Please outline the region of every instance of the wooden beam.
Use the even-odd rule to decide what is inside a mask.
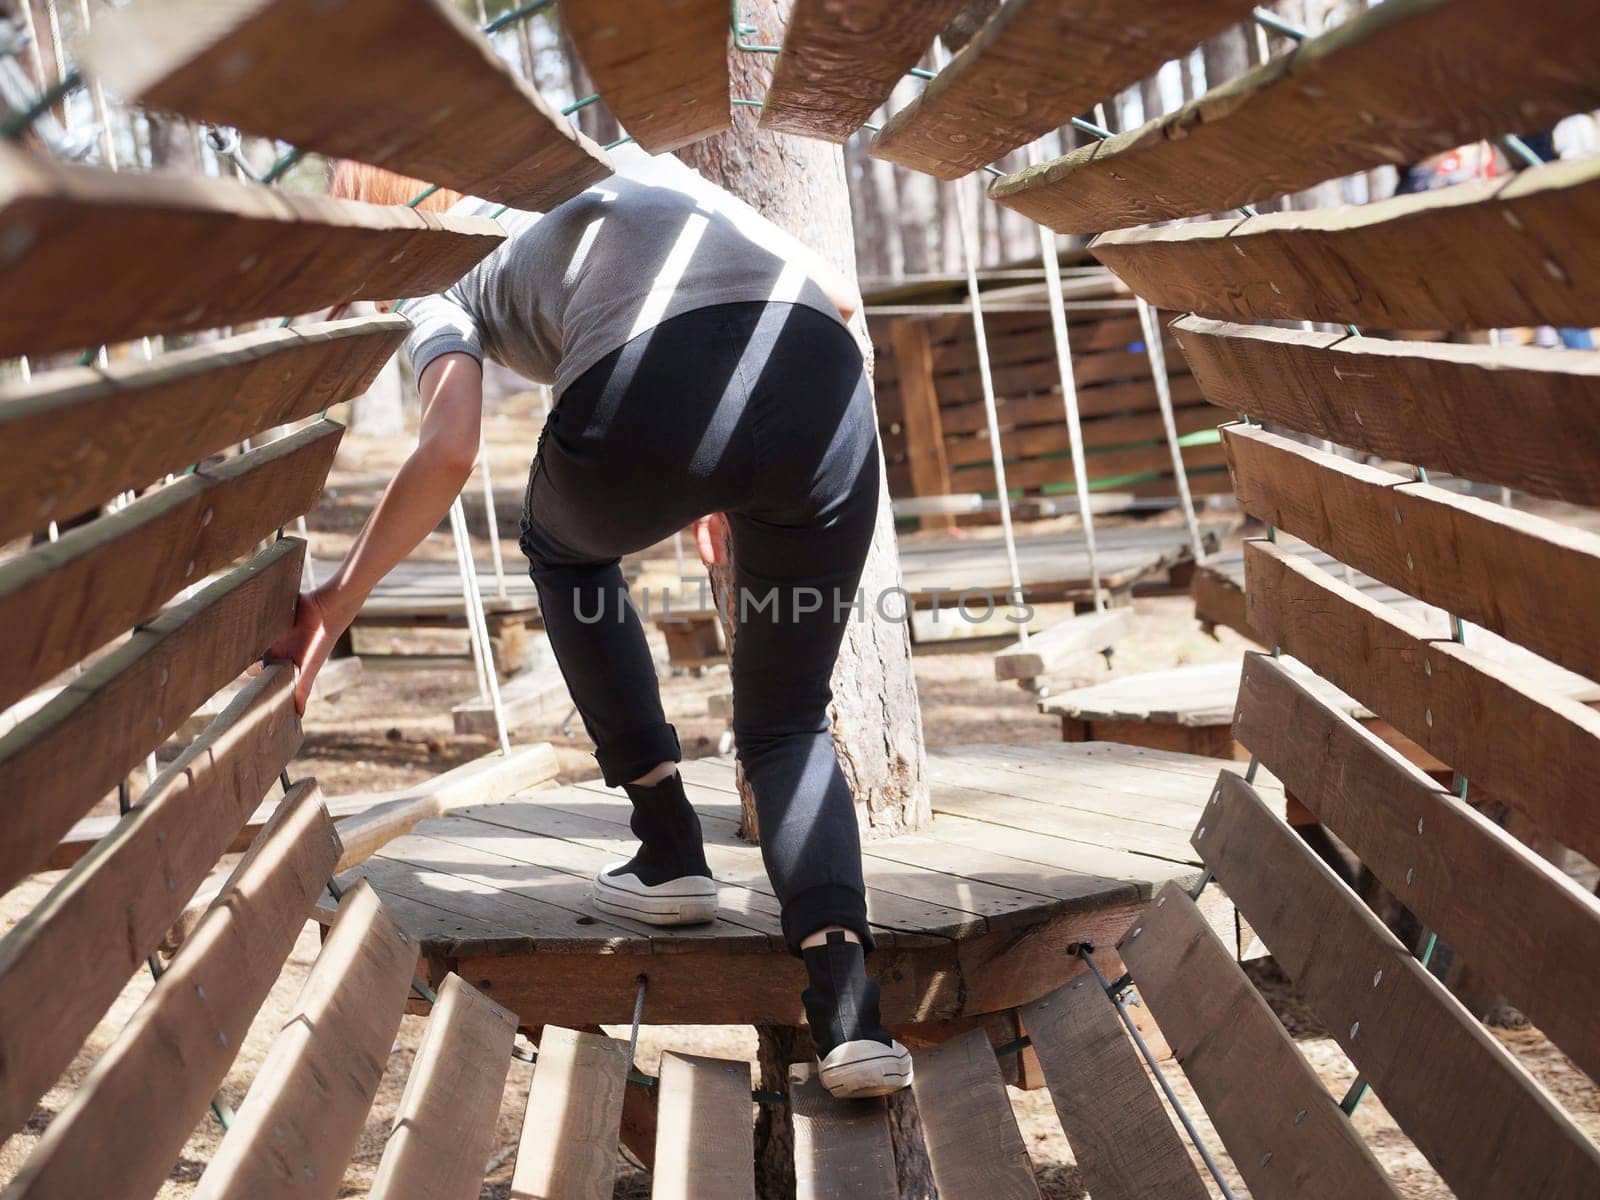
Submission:
[[[161,774],[113,834],[96,846],[0,943],[0,1060],[7,1066],[0,1078],[0,1128],[9,1134],[28,1120],[36,1100],[52,1085],[129,978],[150,955],[192,891],[225,848],[234,830],[298,748],[301,731],[292,704],[293,670],[286,665],[269,668],[235,701],[212,728]]]
[[[190,709],[257,658],[292,621],[305,543],[286,538],[135,633],[129,641],[96,662],[39,711],[0,739],[0,794],[6,797],[6,837],[0,840],[0,893],[34,870],[71,865],[57,857],[56,845],[78,817],[110,792],[135,764],[162,743]],[[110,819],[71,857],[73,862],[116,824]]]
[[[70,350],[152,334],[189,331],[314,310],[356,299],[389,299],[443,290],[503,241],[505,232],[492,220],[352,203],[178,172],[118,172],[37,158],[9,145],[0,145],[0,265],[8,279],[0,295],[0,356]],[[86,264],[93,264],[96,287],[80,289]]]
[[[1257,427],[1231,424],[1222,429],[1236,494],[1244,510],[1390,585],[1495,632],[1571,670],[1600,680],[1600,612],[1593,605],[1563,602],[1563,598],[1600,595],[1600,535],[1324,453]]]
[[[1156,72],[1169,59],[1181,57],[1206,38],[1249,16],[1250,0],[1154,0],[1132,9],[1113,0],[1013,0],[1002,7],[911,103],[893,115],[871,142],[872,154],[945,179],[955,179],[986,166]]]
[[[165,1182],[194,1127],[226,1075],[334,863],[339,845],[313,780],[292,788],[271,825],[233,872],[225,890],[206,915],[185,953],[174,960],[110,1049],[98,1061],[5,1192],[7,1200],[101,1194],[110,1178],[125,1197],[152,1197]]]
[[[631,1067],[627,1044],[608,1037],[547,1025],[540,1038],[539,1057],[527,1103],[510,1194],[544,1200],[598,1200],[611,1194],[615,1177],[618,1135],[627,1073]]]
[[[997,181],[989,189],[994,200],[1059,231],[1084,234],[1235,208],[1281,196],[1383,163],[1403,167],[1460,145],[1516,129],[1544,129],[1572,113],[1600,107],[1600,44],[1594,24],[1570,6],[1548,5],[1532,10],[1512,0],[1391,0],[1140,127]],[[1417,69],[1396,72],[1391,65],[1404,57]],[[1425,61],[1415,60],[1416,47],[1428,47]]]
[[[951,493],[950,472],[940,408],[940,399],[934,380],[928,322],[900,318],[890,324],[890,337],[898,374],[907,453],[911,474],[913,494],[917,496],[942,496]],[[924,517],[921,522],[923,528],[944,524],[935,517]]]
[[[153,616],[170,596],[239,556],[279,526],[315,505],[343,429],[335,423],[323,421],[212,468],[206,466],[114,513],[65,534],[58,540],[0,565],[0,626],[19,632],[12,652],[0,657],[0,705],[9,704],[127,629]]]
[[[1022,1015],[1072,1152],[1092,1196],[1130,1200],[1151,1196],[1204,1200],[1209,1195],[1122,1025],[1113,1004],[1090,971],[1081,970],[1074,980],[1022,1009]]]
[[[641,6],[612,0],[593,0],[580,5],[570,5],[561,15],[562,23],[609,110],[638,144],[653,155],[668,152],[731,126],[728,5],[718,0],[671,0],[667,3]]]
[[[247,1099],[194,1190],[195,1200],[330,1200],[338,1194],[348,1160],[356,1148],[398,1029],[417,961],[417,948],[368,886],[360,882],[344,895],[337,918],[301,991],[250,1088]]]
[[[1533,325],[1587,325],[1600,310],[1600,160],[1590,158],[1532,168],[1511,178],[1476,182],[1360,206],[1297,211],[1101,234],[1090,246],[1091,252],[1156,307],[1227,319],[1274,318],[1342,322],[1387,329],[1466,330]]]
[[[94,41],[93,63],[117,93],[142,106],[196,117],[336,157],[351,158],[522,209],[548,210],[611,173],[609,159],[503,62],[486,40],[448,0],[389,0],[384,5],[330,4],[312,0],[246,0],[241,4],[216,5],[206,0],[170,0],[162,5],[140,5],[104,22]]]
[[[1266,542],[1246,543],[1247,609],[1250,625],[1439,758],[1499,800],[1520,810],[1540,829],[1589,857],[1600,855],[1600,813],[1592,799],[1600,790],[1600,713],[1486,657],[1481,651],[1440,638],[1414,618],[1393,611],[1311,564]]]
[[[1240,776],[1223,771],[1193,842],[1285,972],[1409,1137],[1461,1200],[1486,1200],[1520,1194],[1576,1200],[1600,1194],[1600,1151],[1515,1058],[1462,1006],[1288,825],[1283,823]]]
[[[1190,315],[1171,325],[1207,400],[1214,405],[1392,459],[1578,504],[1600,505],[1600,357],[1553,349],[1400,341],[1215,321]]]
[[[517,1027],[515,1016],[450,973],[438,990],[368,1197],[372,1200],[476,1200],[482,1189],[486,1164],[494,1153],[496,1128]]]
[[[544,714],[568,712],[572,705],[569,689],[559,666],[551,664],[525,671],[500,686],[501,711],[507,726],[512,727],[531,721]],[[452,727],[457,735],[478,735],[493,738],[497,736],[496,716],[492,703],[485,699],[474,697],[451,706]]]
[[[27,448],[0,478],[0,541],[43,530],[49,521],[77,517],[124,490],[143,487],[169,473],[176,473],[267,428],[299,420],[363,392],[404,338],[409,325],[402,315],[380,315],[297,327],[262,330],[165,354],[151,361],[122,360],[105,367],[76,367],[37,377],[32,383],[0,388],[0,440]]]
[[[789,1069],[788,1088],[793,1127],[797,1200],[895,1200],[899,1195],[894,1154],[885,1101],[882,1097],[841,1102],[833,1098],[820,1083],[814,1062],[792,1064]]]
[[[1165,426],[1159,411],[1087,420],[1081,426],[1085,452],[1096,452],[1143,443],[1160,442],[1165,450]],[[1070,437],[1064,420],[1026,428],[1005,428],[1001,435],[1003,448],[1008,457],[1031,458],[1049,455],[1059,457],[1070,452]],[[947,445],[947,455],[953,468],[992,462],[990,449],[985,436],[959,440],[951,439]],[[1217,428],[1219,419],[1216,411],[1202,403],[1177,409],[1174,415],[1174,425],[1180,437]],[[1010,415],[1001,409],[1002,421]],[[1086,453],[1086,458],[1092,460],[1092,453]]]
[[[995,676],[997,680],[1032,679],[1048,675],[1087,652],[1092,653],[1105,650],[1130,631],[1133,621],[1133,611],[1130,607],[1082,614],[1060,622],[1044,632],[1030,636],[1026,642],[1017,642],[995,654]]]
[[[1356,854],[1418,919],[1441,935],[1457,955],[1482,972],[1591,1077],[1600,1078],[1600,982],[1593,965],[1600,962],[1600,900],[1470,805],[1463,803],[1347,715],[1330,708],[1274,658],[1254,653],[1246,655],[1234,734],[1287,789]],[[1501,712],[1500,719],[1525,734],[1526,725]],[[1538,761],[1531,745],[1522,752]]]
[[[754,1133],[751,1115],[751,1072],[749,1062],[714,1059],[668,1051],[662,1054],[659,1076],[660,1099],[656,1130],[652,1197],[661,1200],[755,1200],[754,1171]]]
[[[1182,887],[1170,882],[1117,947],[1137,984],[1140,997],[1153,1014],[1252,1196],[1262,1200],[1397,1200],[1399,1193],[1273,1012]]]
[[[759,120],[763,128],[841,143],[857,131],[926,52],[937,35],[960,11],[965,0],[930,0],[910,5],[894,0],[797,0],[790,14],[782,48]]]
[[[935,1183],[942,1197],[985,1196],[992,1200],[1038,1200],[1040,1193],[996,1057],[986,1031],[980,1027],[915,1053],[912,1087]]]

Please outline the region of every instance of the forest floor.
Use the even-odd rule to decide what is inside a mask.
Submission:
[[[475,690],[463,634],[439,633],[378,635],[363,639],[364,672],[353,687],[307,714],[304,746],[291,771],[296,776],[316,775],[329,795],[400,788],[488,751],[486,740],[453,735],[448,707]],[[978,742],[1050,743],[1060,738],[1057,721],[1037,713],[1035,697],[992,678],[992,644],[963,651],[919,655],[915,662],[928,748]],[[1135,629],[1119,644],[1111,674],[1130,673],[1235,657],[1250,644],[1224,629],[1215,640],[1198,629],[1188,597],[1168,596],[1137,600]],[[331,492],[311,523],[318,557],[340,553],[376,495],[362,485],[391,468],[405,450],[402,440],[348,439]],[[1492,1032],[1590,1135],[1600,1140],[1600,1091],[1535,1029],[1520,1022]],[[143,971],[132,980],[59,1084],[44,1097],[28,1127],[0,1146],[0,1184],[15,1172],[46,1126],[149,991],[151,981]],[[1087,1195],[1046,1091],[1012,1090],[1010,1096],[1045,1198],[1069,1200]],[[1356,1070],[1268,960],[1249,968],[1298,1047],[1335,1097],[1343,1095]],[[377,1098],[341,1195],[364,1195],[369,1187],[425,1022],[409,1015],[401,1025]],[[1408,1200],[1443,1200],[1450,1192],[1376,1099],[1370,1095],[1355,1115],[1356,1126]],[[236,1107],[313,962],[320,938],[309,924],[243,1046],[221,1096]],[[677,725],[687,758],[714,754],[725,723],[706,714],[707,697],[728,687],[725,668],[694,675],[662,670],[662,695],[668,718]],[[646,1027],[640,1039],[640,1067],[653,1074],[663,1048],[755,1061],[755,1036],[749,1027]],[[532,1067],[512,1061],[484,1197],[506,1198]],[[512,730],[513,742],[549,741],[558,749],[563,781],[597,776],[581,724],[558,712]],[[528,438],[502,417],[489,425],[500,492],[519,494]],[[202,1121],[161,1196],[187,1197],[221,1137],[215,1120]],[[60,876],[37,875],[0,899],[0,932],[12,927]],[[1169,1059],[1162,1069],[1215,1151],[1222,1150],[1179,1067]],[[615,1195],[648,1197],[649,1175],[624,1155]],[[521,565],[512,529],[502,522],[508,568]],[[436,534],[422,553],[448,559],[448,542]],[[1235,1193],[1247,1194],[1223,1154]],[[514,496],[498,506],[515,512]]]

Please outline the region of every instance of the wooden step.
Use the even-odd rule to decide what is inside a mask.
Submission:
[[[797,1200],[896,1200],[899,1194],[885,1099],[839,1100],[830,1095],[817,1077],[815,1063],[795,1063],[789,1070],[789,1096],[794,1134]]]
[[[476,1200],[482,1188],[486,1165],[494,1152],[496,1127],[517,1026],[517,1017],[450,973],[439,988],[369,1194],[372,1200]]]
[[[114,1177],[119,1197],[153,1197],[165,1182],[195,1124],[227,1074],[259,1008],[278,976],[334,863],[339,846],[314,781],[297,783],[201,922],[184,953],[176,957],[115,1042],[94,1067],[4,1193],[5,1200],[100,1195]]]
[[[0,565],[0,626],[27,632],[27,642],[0,658],[0,706],[8,705],[129,628],[156,615],[162,604],[181,588],[198,583],[272,534],[278,527],[315,506],[343,429],[333,422],[323,421],[213,467],[207,465],[119,510]]]
[[[1010,0],[949,63],[911,104],[894,114],[872,141],[872,154],[945,179],[956,179],[997,160],[1155,73],[1166,60],[1181,57],[1204,39],[1249,16],[1250,0],[1150,0],[1134,9],[1105,0]]]
[[[652,1194],[655,1200],[755,1200],[753,1131],[750,1064],[668,1052],[661,1059]]]
[[[763,128],[841,143],[859,130],[911,68],[923,57],[938,34],[962,10],[964,0],[925,0],[911,5],[898,0],[797,0],[790,13],[782,47],[759,121]]]
[[[346,1166],[357,1145],[400,1024],[417,961],[417,944],[402,930],[369,887],[359,883],[344,894],[336,920],[285,1023],[262,1064],[231,1127],[194,1190],[196,1200],[330,1200],[339,1194]]]
[[[1253,1197],[1269,1200],[1398,1200],[1399,1193],[1273,1012],[1181,886],[1169,882],[1117,948],[1137,983],[1139,996],[1151,1012]]]
[[[38,1098],[53,1084],[131,976],[154,951],[183,904],[220,856],[244,816],[252,810],[300,744],[300,729],[292,704],[293,667],[281,663],[265,670],[211,728],[153,782],[133,811],[0,942],[0,1060],[7,1066],[0,1080],[0,1130],[9,1134],[27,1121]]]
[[[547,1025],[539,1040],[539,1054],[526,1109],[510,1194],[532,1200],[607,1200],[613,1191],[624,1090],[630,1066],[627,1043],[606,1037]]]
[[[7,890],[32,871],[71,864],[52,857],[75,820],[108,794],[135,764],[160,745],[192,709],[256,659],[292,622],[305,543],[285,538],[140,629],[128,641],[94,663],[47,704],[0,739],[0,795],[7,797],[7,831],[0,843],[0,892]],[[102,821],[72,862],[116,824]]]
[[[913,1091],[940,1200],[1037,1200],[1040,1194],[995,1055],[986,1032],[980,1028],[914,1054]]]
[[[0,440],[29,449],[0,478],[0,541],[43,530],[49,521],[76,518],[115,495],[179,472],[268,428],[297,421],[365,391],[380,368],[398,348],[409,326],[401,315],[383,315],[297,327],[262,330],[162,355],[150,361],[121,360],[104,367],[78,367],[38,376],[30,383],[0,388]]]
[[[1133,611],[1130,607],[1083,614],[1060,622],[1044,632],[1030,636],[1026,642],[1018,642],[995,654],[995,676],[997,680],[1032,679],[1047,675],[1088,652],[1104,651],[1127,634],[1133,623]]]
[[[1194,838],[1196,847],[1303,997],[1412,1141],[1461,1200],[1488,1200],[1518,1193],[1575,1200],[1600,1194],[1600,1150],[1512,1055],[1412,954],[1289,826],[1279,819],[1241,777],[1224,771]],[[1426,826],[1414,837],[1433,838]],[[1460,1082],[1443,1086],[1440,1075]]]
[[[390,0],[382,5],[294,0],[259,0],[242,6],[212,4],[207,0],[180,0],[107,14],[94,40],[91,61],[113,89],[130,102],[223,124],[335,157],[350,158],[519,208],[546,211],[611,173],[608,158],[503,62],[486,40],[448,0]],[[390,293],[415,296],[430,288]]]
[[[1360,206],[1289,212],[1100,234],[1090,251],[1154,306],[1226,319],[1273,318],[1353,323],[1384,329],[1472,330],[1533,325],[1586,326],[1600,314],[1600,159],[1589,158],[1528,169],[1510,180],[1486,180]],[[1471,254],[1455,253],[1453,247],[1472,247]]]
[[[1600,899],[1478,810],[1462,803],[1388,745],[1327,704],[1279,659],[1251,653],[1246,658],[1234,735],[1393,892],[1396,899],[1442,937],[1469,966],[1487,976],[1530,1020],[1593,1078],[1600,1078],[1600,983],[1593,966],[1600,961]],[[1559,772],[1531,741],[1518,750],[1499,748],[1533,763],[1555,784]],[[1526,737],[1535,723],[1501,706],[1485,705],[1505,725]],[[1441,677],[1439,688],[1455,691],[1455,682]],[[1517,799],[1503,790],[1496,794],[1510,804]],[[1415,835],[1418,824],[1429,832],[1424,840]],[[1336,643],[1330,653],[1349,653]]]
[[[1373,8],[1152,122],[993,183],[989,193],[997,202],[1062,232],[1087,234],[1258,203],[1384,163],[1403,167],[1457,146],[1516,130],[1547,129],[1569,114],[1600,107],[1600,30],[1578,7],[1558,4],[1528,6],[1514,0],[1406,0]],[[1393,70],[1393,64],[1409,58],[1426,46],[1432,66],[1426,71]]]
[[[1171,326],[1208,400],[1214,405],[1398,461],[1577,504],[1600,505],[1600,363],[1600,356],[1555,349],[1392,340],[1214,321],[1191,314]]]
[[[728,9],[723,0],[670,0],[666,3],[639,5],[620,0],[587,0],[562,11],[562,23],[610,112],[641,147],[653,154],[666,153],[731,126]]]
[[[1085,971],[1049,995],[1024,1007],[1021,1014],[1078,1167],[1096,1200],[1140,1200],[1144,1197],[1204,1199],[1209,1195],[1116,1012],[1114,1005],[1091,972]]]
[[[5,144],[0,146],[0,260],[8,282],[0,292],[0,356],[70,350],[157,333],[183,332],[320,309],[355,299],[385,300],[440,291],[451,284],[505,239],[500,225],[485,218],[443,215],[351,203],[178,172],[121,172],[49,161]],[[82,263],[96,263],[96,288],[86,293],[80,288]]]

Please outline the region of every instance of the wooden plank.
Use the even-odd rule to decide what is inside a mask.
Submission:
[[[271,1200],[291,1197],[330,1200],[339,1193],[345,1167],[357,1144],[400,1023],[417,960],[416,943],[402,930],[369,887],[359,883],[341,899],[339,914],[298,997],[226,1135],[196,1187],[196,1200]]]
[[[912,5],[893,0],[797,0],[789,16],[782,49],[764,103],[759,124],[766,129],[842,142],[856,132],[925,53],[937,35],[962,9],[962,0],[930,0]]]
[[[0,479],[0,541],[44,529],[48,521],[75,518],[124,490],[142,487],[169,473],[178,472],[265,429],[303,419],[335,403],[362,394],[404,337],[409,325],[400,315],[382,315],[289,328],[261,330],[163,355],[151,361],[122,360],[105,367],[76,367],[38,377],[31,383],[0,389],[0,439],[28,448]]]
[[[1546,129],[1567,115],[1600,106],[1600,46],[1594,25],[1569,6],[1542,6],[1533,12],[1512,0],[1401,0],[1362,14],[1145,125],[996,182],[989,192],[995,200],[1059,231],[1084,234],[1229,209],[1270,199],[1381,164],[1406,165],[1510,129]],[[1397,72],[1391,66],[1404,57],[1416,68]],[[1416,58],[1416,47],[1428,47],[1426,58]]]
[[[528,1099],[510,1194],[532,1200],[609,1200],[613,1190],[624,1089],[631,1064],[626,1043],[598,1035],[547,1025],[539,1039],[539,1055]]]
[[[1166,60],[1183,56],[1199,43],[1249,15],[1249,0],[1156,0],[1132,10],[1113,0],[1010,0],[908,106],[893,115],[871,142],[873,155],[946,179],[955,179],[986,166],[1156,72]]]
[[[1037,1200],[1040,1194],[996,1058],[985,1030],[980,1028],[914,1053],[913,1089],[938,1195],[953,1200],[984,1197],[988,1200]]]
[[[1090,251],[1157,307],[1227,319],[1277,318],[1343,322],[1393,329],[1466,330],[1545,324],[1585,326],[1600,309],[1600,161],[1589,159],[1533,167],[1509,179],[1478,182],[1358,206],[1290,212],[1100,234]]]
[[[120,172],[50,161],[0,145],[0,260],[9,284],[0,295],[0,356],[68,350],[160,332],[192,331],[290,313],[308,312],[355,299],[384,299],[429,293],[447,288],[505,238],[495,221],[352,203],[179,172]],[[96,264],[97,287],[87,294],[78,288],[84,262]]]
[[[1080,615],[1058,623],[1047,630],[999,651],[995,656],[995,676],[997,680],[1037,678],[1055,671],[1063,664],[1088,652],[1105,650],[1127,634],[1133,623],[1131,607]]]
[[[301,736],[292,701],[293,669],[278,665],[264,672],[202,737],[160,775],[113,835],[100,842],[0,943],[0,1105],[0,1128],[9,1134],[29,1119],[35,1101],[50,1087],[134,971],[142,966],[183,904],[229,842],[234,830],[296,750]]]
[[[729,66],[729,17],[727,5],[717,0],[676,0],[645,6],[595,0],[568,7],[561,21],[610,111],[639,145],[652,154],[666,153],[731,126]]]
[[[1600,1194],[1600,1151],[1506,1049],[1470,1014],[1306,844],[1236,775],[1224,772],[1193,840],[1242,913],[1413,1142],[1461,1200],[1522,1194],[1575,1200]]]
[[[135,633],[130,640],[92,665],[41,709],[0,739],[0,795],[7,797],[7,831],[0,843],[0,893],[43,865],[71,865],[53,858],[54,848],[75,819],[112,790],[132,766],[162,743],[193,707],[260,655],[292,621],[305,543],[285,538]],[[103,822],[72,858],[73,862],[111,828]]]
[[[1561,603],[1559,597],[1600,595],[1600,535],[1324,453],[1255,426],[1225,425],[1224,438],[1239,502],[1246,511],[1390,585],[1491,630],[1571,670],[1600,680],[1600,611],[1591,605]]]
[[[494,1153],[496,1127],[517,1026],[516,1017],[451,973],[439,988],[369,1194],[372,1200],[476,1200],[482,1188],[486,1164]]]
[[[165,1182],[195,1124],[224,1079],[334,863],[339,845],[313,780],[295,785],[270,825],[230,876],[227,887],[205,916],[183,954],[176,957],[115,1042],[94,1067],[5,1192],[6,1200],[99,1195],[114,1177],[119,1196],[152,1197]]]
[[[894,356],[900,372],[900,395],[913,494],[919,496],[941,496],[951,493],[950,475],[940,408],[940,399],[934,384],[928,326],[926,322],[903,319],[892,322],[890,330]],[[926,518],[921,522],[924,528],[939,524],[937,518]]]
[[[1268,1005],[1182,888],[1169,883],[1117,948],[1136,980],[1140,997],[1150,1009],[1252,1195],[1260,1200],[1397,1200],[1398,1192]]]
[[[171,0],[161,6],[143,5],[102,24],[92,60],[119,95],[145,106],[231,126],[335,157],[352,158],[519,208],[546,211],[611,173],[607,156],[513,72],[455,6],[444,0],[391,0],[379,9],[366,4],[328,4],[313,0],[248,0],[243,4],[217,5],[204,0]]]
[[[1092,450],[1086,454],[1087,475],[1091,482],[1138,474],[1171,472],[1170,450],[1163,442],[1151,441],[1134,449]],[[1009,487],[1040,487],[1074,482],[1071,459],[1064,454],[1056,457],[1019,460],[1007,464],[1007,479]],[[1181,447],[1181,452],[1186,471],[1227,464],[1226,450],[1217,443]],[[956,471],[953,476],[953,486],[958,490],[994,491],[994,472],[988,465]]]
[[[58,540],[0,565],[0,625],[25,635],[8,655],[0,656],[0,705],[9,704],[115,636],[154,615],[169,597],[240,555],[279,526],[315,506],[343,429],[333,422],[320,421],[303,430],[212,467],[207,465],[114,513],[65,534]]]
[[[569,689],[558,665],[550,665],[525,671],[502,685],[500,689],[501,712],[508,727],[513,727],[548,713],[568,712],[572,706]],[[497,726],[493,705],[485,700],[474,698],[451,706],[452,727],[459,736],[472,734],[497,737]]]
[[[1487,658],[1478,650],[1436,637],[1416,620],[1388,610],[1332,576],[1265,542],[1246,543],[1248,620],[1268,638],[1389,721],[1395,728],[1494,796],[1524,813],[1538,828],[1587,856],[1600,855],[1600,814],[1592,800],[1600,786],[1600,714]]]
[[[1480,970],[1585,1071],[1600,1079],[1600,984],[1592,965],[1600,961],[1600,900],[1470,805],[1464,804],[1347,715],[1330,709],[1274,658],[1248,654],[1234,735],[1414,913],[1474,969]],[[1500,717],[1525,737],[1526,723]]]
[[[1600,363],[1592,356],[1542,348],[1397,341],[1263,326],[1245,326],[1188,315],[1171,326],[1211,404],[1396,460],[1577,504],[1600,505],[1600,379]]]
[[[1095,1200],[1135,1200],[1149,1196],[1202,1199],[1209,1195],[1111,1002],[1092,974],[1084,970],[1072,981],[1022,1009],[1022,1019],[1036,1053],[1075,1160]]]
[[[897,1200],[899,1194],[885,1098],[838,1100],[831,1096],[817,1079],[815,1064],[808,1062],[790,1065],[788,1088],[793,1127],[797,1200]]]
[[[754,1133],[751,1110],[750,1063],[701,1057],[668,1051],[661,1055],[658,1120],[656,1129],[652,1196],[657,1200],[755,1200],[754,1173]]]
[[[1105,447],[1125,447],[1141,443],[1158,443],[1166,450],[1164,421],[1159,412],[1133,413],[1083,421],[1081,428],[1088,461],[1093,461],[1094,452]],[[1002,430],[1002,444],[1008,459],[1062,454],[1070,452],[1070,438],[1065,422],[1059,415],[1056,421],[1036,426]],[[1174,414],[1174,423],[1180,437],[1216,427],[1220,421],[1215,411],[1201,403],[1177,408]],[[987,437],[950,440],[948,455],[953,467],[992,462]]]

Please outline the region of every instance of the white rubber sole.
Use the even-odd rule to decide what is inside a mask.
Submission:
[[[594,905],[602,912],[653,925],[672,926],[706,923],[714,920],[717,907],[716,883],[713,879],[703,876],[686,876],[652,887],[641,882],[636,876],[610,874],[625,863],[615,863],[603,868],[593,880]]]
[[[889,1094],[910,1086],[913,1076],[913,1066],[910,1052],[896,1040],[889,1047],[873,1039],[844,1042],[819,1061],[819,1079],[834,1098],[847,1099],[875,1097]]]

